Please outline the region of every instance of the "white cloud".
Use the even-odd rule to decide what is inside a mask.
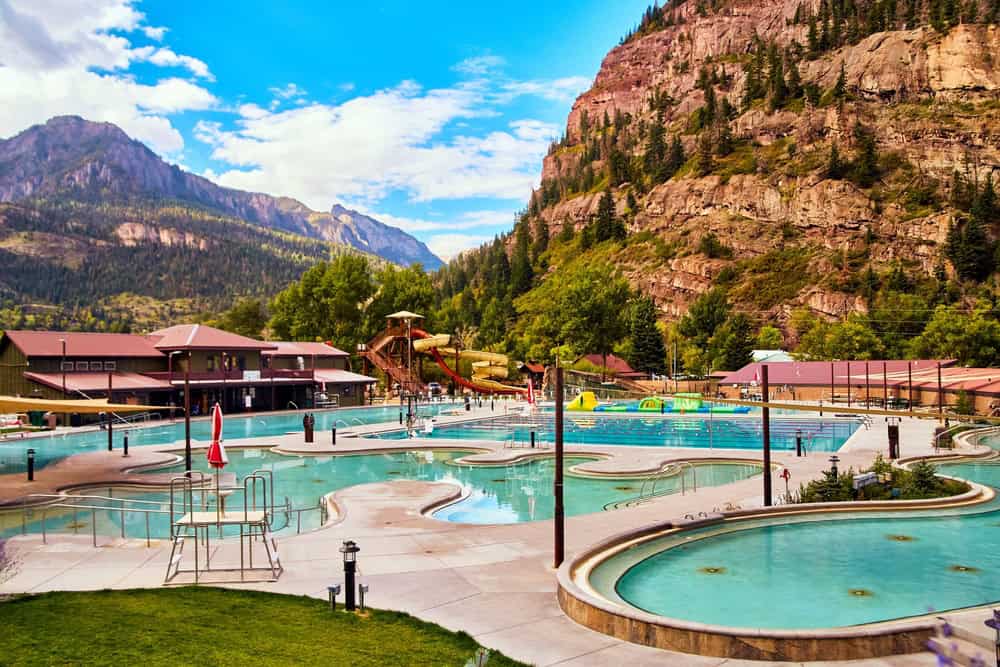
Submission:
[[[502,92],[498,95],[499,99],[513,98],[520,96],[537,96],[547,100],[559,102],[571,101],[591,86],[591,80],[585,77],[575,76],[560,78],[549,81],[534,80],[530,81],[508,81],[501,85]]]
[[[488,197],[522,200],[536,182],[538,166],[558,128],[536,121],[517,121],[504,131],[495,131],[481,137],[458,136],[446,141],[438,138],[444,127],[458,119],[479,117],[496,112],[485,106],[485,93],[479,85],[461,85],[451,88],[424,90],[411,80],[394,87],[334,105],[311,103],[304,107],[263,115],[255,108],[255,118],[239,118],[235,131],[202,127],[202,136],[215,147],[211,157],[235,167],[218,175],[218,182],[231,187],[291,195],[318,209],[327,209],[334,197],[376,202],[395,190],[403,190],[416,202],[445,198]]]
[[[338,86],[339,90],[346,92],[350,92],[354,91],[356,87],[355,83],[351,82],[344,82]]]
[[[210,72],[206,63],[194,57],[183,55],[178,55],[169,48],[165,47],[158,49],[148,57],[148,61],[156,65],[166,67],[182,67],[187,69],[197,77],[209,80],[214,80],[213,76]]]
[[[286,100],[307,95],[307,91],[298,87],[295,83],[289,83],[282,87],[272,87],[268,89],[276,98]]]
[[[487,74],[499,68],[503,67],[506,63],[505,59],[499,56],[491,55],[481,55],[468,58],[458,63],[452,67],[453,70],[464,74],[479,76]]]
[[[455,217],[442,220],[433,220],[403,217],[371,211],[362,205],[351,205],[343,204],[348,208],[354,209],[387,224],[411,233],[418,232],[452,230],[465,230],[487,228],[508,228],[514,224],[515,211],[499,211],[493,210],[471,211],[464,212]]]
[[[173,112],[213,108],[218,102],[209,91],[188,81],[172,77],[149,83],[140,83],[127,71],[133,62],[143,61],[158,51],[152,47],[133,48],[130,40],[118,33],[141,30],[144,17],[129,0],[92,0],[70,3],[63,0],[0,0],[0,136],[8,136],[55,115],[76,114],[91,120],[113,122],[163,155],[177,154],[183,147],[183,138],[166,116]]]
[[[268,110],[264,109],[257,105],[252,103],[249,103],[238,106],[238,114],[244,118],[253,119],[257,119],[262,118],[268,115]]]
[[[144,26],[142,30],[145,36],[156,41],[161,41],[169,28],[163,27]]]
[[[452,258],[465,250],[479,246],[491,240],[493,236],[482,236],[463,234],[449,234],[435,235],[426,240],[426,244],[434,254],[446,261]]]

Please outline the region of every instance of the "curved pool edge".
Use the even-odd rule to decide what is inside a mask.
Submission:
[[[970,491],[945,499],[902,501],[873,501],[862,508],[856,503],[826,503],[804,504],[791,511],[787,506],[709,514],[699,519],[681,519],[652,524],[617,534],[590,546],[562,564],[557,571],[557,598],[561,609],[569,618],[588,628],[622,640],[666,650],[716,657],[774,661],[803,661],[865,659],[924,651],[936,627],[936,614],[846,627],[793,630],[737,627],[714,625],[656,615],[611,601],[590,585],[590,575],[597,566],[629,549],[665,536],[715,525],[796,514],[840,514],[890,510],[943,509],[988,502],[997,495],[988,487],[968,481]]]

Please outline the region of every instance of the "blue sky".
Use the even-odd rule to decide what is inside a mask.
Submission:
[[[339,202],[406,229],[446,257],[507,230],[537,180],[547,143],[560,135],[574,97],[588,87],[604,55],[639,18],[648,0],[475,3],[390,1],[374,3],[319,2],[139,0],[0,0],[0,136],[8,136],[57,114],[74,113],[95,120],[115,122],[170,161],[227,186],[295,197],[319,211]]]

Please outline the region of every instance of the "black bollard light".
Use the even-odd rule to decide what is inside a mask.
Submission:
[[[336,596],[340,594],[341,590],[341,585],[336,584],[334,585],[328,586],[328,598],[331,612],[336,610]]]
[[[796,429],[796,457],[802,457],[802,433],[801,429]]]
[[[356,611],[355,593],[356,556],[360,549],[353,540],[344,541],[340,551],[343,555],[345,581],[344,585],[345,597],[345,609],[348,611]]]
[[[836,479],[838,475],[838,471],[837,464],[840,460],[837,455],[832,455],[829,460],[831,464],[831,470],[832,476]]]
[[[531,448],[535,448],[536,444],[536,432],[531,430],[530,435],[530,446]]]
[[[360,611],[364,612],[365,608],[365,595],[369,590],[369,586],[364,584],[358,584],[359,597],[359,601]]]
[[[403,423],[403,413],[401,410],[399,413],[399,424],[402,425]]]
[[[29,448],[26,453],[27,455],[27,481],[34,481],[34,473],[35,453],[35,449]]]
[[[332,426],[332,445],[336,446],[337,438],[337,431],[336,426]]]
[[[128,457],[129,455],[128,451],[129,445],[129,435],[126,431],[123,438],[123,457]]]

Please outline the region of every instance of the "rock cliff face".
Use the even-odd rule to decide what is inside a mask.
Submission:
[[[553,237],[569,224],[579,233],[595,216],[601,193],[609,187],[634,240],[660,248],[656,256],[627,247],[616,258],[633,285],[654,296],[665,319],[677,319],[697,296],[719,282],[728,282],[741,305],[782,321],[798,305],[834,318],[865,309],[865,301],[843,286],[859,261],[879,271],[898,264],[930,275],[943,263],[942,247],[955,212],[949,201],[949,185],[955,170],[981,180],[993,170],[1000,181],[1000,27],[979,23],[937,30],[929,26],[875,32],[843,46],[804,56],[810,37],[807,16],[821,14],[827,1],[740,0],[720,3],[690,2],[666,5],[669,25],[626,41],[606,55],[592,88],[577,99],[569,116],[564,140],[545,158],[541,189],[533,195],[531,215],[544,218]],[[803,85],[813,86],[814,96],[775,106],[744,98],[755,51],[763,43],[782,55],[786,67],[795,62]],[[714,73],[714,103],[732,106],[728,124],[736,149],[701,176],[695,162],[704,130],[692,126],[706,102],[705,72]],[[826,167],[834,144],[846,158],[858,150],[857,126],[861,125],[875,138],[881,171],[874,185],[830,178]],[[662,122],[667,138],[679,137],[688,162],[670,179],[658,184],[642,172],[649,125]],[[791,266],[803,274],[763,298],[753,283],[781,280],[772,274]],[[698,250],[698,241],[711,232],[732,252],[731,257],[708,258]],[[623,152],[631,172],[609,183],[609,145]],[[830,99],[841,75],[845,95]]]
[[[12,138],[0,141],[0,201],[15,202],[35,197],[74,198],[96,201],[110,197],[151,197],[181,201],[207,207],[261,226],[328,241],[347,244],[404,265],[419,261],[432,270],[442,263],[424,244],[402,231],[338,206],[331,214],[317,213],[294,199],[224,188],[161,160],[143,144],[133,140],[114,124],[90,122],[78,117],[54,117],[43,125],[32,127]]]

